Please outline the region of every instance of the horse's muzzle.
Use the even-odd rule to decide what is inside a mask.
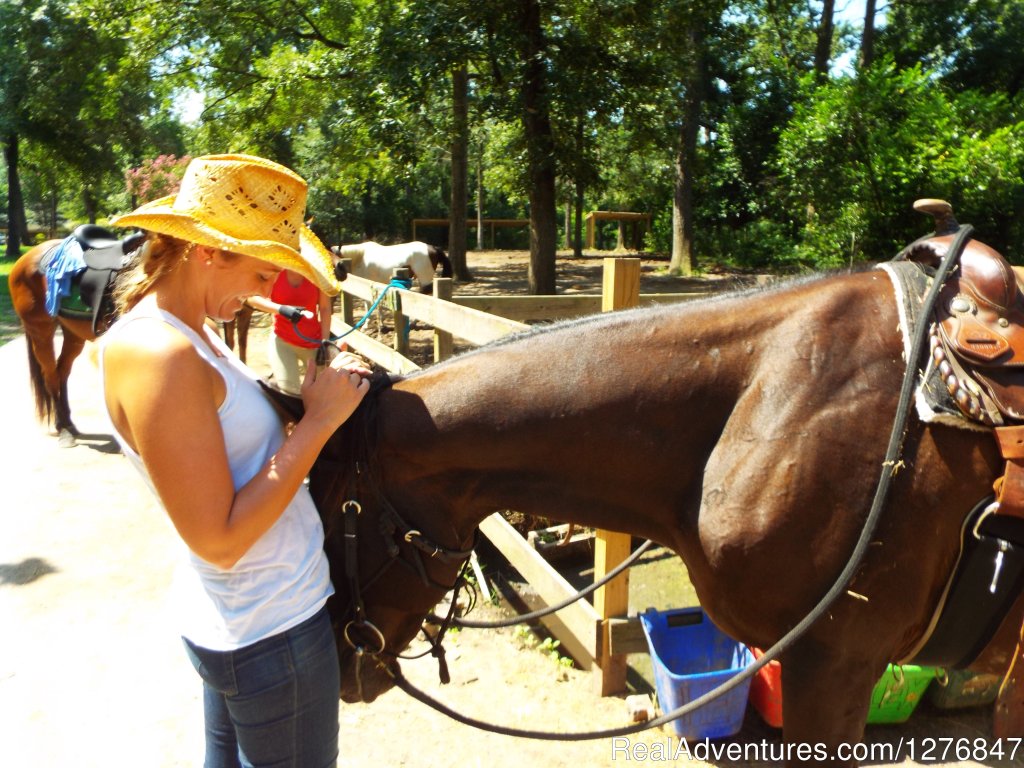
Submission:
[[[397,668],[398,662],[393,659],[387,659],[372,655],[359,653],[347,648],[339,659],[341,684],[339,693],[341,700],[347,703],[370,703],[394,686],[395,680],[389,669],[392,665]]]

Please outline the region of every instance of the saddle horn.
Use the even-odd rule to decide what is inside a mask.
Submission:
[[[929,198],[917,199],[913,204],[914,211],[933,216],[935,223],[935,235],[939,236],[953,234],[959,231],[960,226],[953,213],[952,205],[945,200]]]

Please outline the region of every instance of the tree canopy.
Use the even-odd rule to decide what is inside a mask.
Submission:
[[[187,3],[143,4],[121,0],[0,0],[0,139],[4,147],[7,223],[13,234],[100,219],[132,205],[125,174],[166,156],[249,151],[287,164],[309,179],[312,225],[328,243],[410,239],[412,218],[451,218],[462,226],[420,232],[420,236],[459,252],[477,241],[465,218],[530,218],[530,232],[507,231],[497,245],[531,248],[530,289],[541,294],[556,291],[556,248],[580,245],[582,217],[590,210],[630,210],[653,214],[645,247],[669,256],[672,269],[687,272],[722,264],[735,268],[801,270],[886,258],[929,226],[909,211],[915,197],[944,197],[1011,259],[1021,246],[1024,164],[1020,124],[1024,55],[1016,43],[1024,29],[1024,0],[890,0],[879,13],[874,2],[853,3],[841,14],[831,0],[513,0],[325,0],[192,0]],[[183,114],[185,103],[203,105],[199,114]]]

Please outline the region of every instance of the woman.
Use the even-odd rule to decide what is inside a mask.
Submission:
[[[250,297],[246,302],[254,309],[274,315],[273,331],[268,342],[268,359],[275,386],[288,394],[299,394],[303,373],[317,356],[320,349],[333,350],[331,346],[323,347],[320,341],[330,338],[331,298],[299,273],[286,269],[278,277],[273,286],[269,299],[259,296]]]
[[[103,338],[100,357],[105,403],[119,444],[156,493],[186,547],[188,567],[177,587],[185,647],[204,684],[207,766],[323,766],[336,764],[339,686],[336,647],[324,604],[332,592],[320,519],[303,482],[325,441],[357,407],[368,388],[368,371],[344,354],[318,373],[311,365],[301,386],[306,415],[286,434],[254,376],[206,326],[205,319],[230,320],[249,296],[267,296],[281,269],[293,269],[330,295],[337,292],[329,254],[303,223],[307,184],[299,176],[274,162],[245,155],[214,155],[191,160],[178,193],[145,205],[115,221],[150,233],[135,269],[118,283],[120,319]]]

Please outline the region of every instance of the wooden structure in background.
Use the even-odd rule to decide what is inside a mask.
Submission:
[[[518,219],[484,218],[482,222],[489,235],[489,246],[493,250],[495,239],[495,228],[526,227],[530,226],[530,219]],[[411,220],[412,238],[414,242],[419,239],[417,235],[418,228],[425,227],[443,227],[447,231],[449,224],[449,218],[419,218]],[[471,218],[466,221],[467,229],[472,229],[478,227],[478,222],[476,218]]]
[[[643,237],[651,229],[651,215],[646,213],[606,211],[592,211],[585,216],[586,239],[584,247],[595,250],[597,237],[597,223],[601,221],[618,221],[618,228],[616,250],[628,248],[638,251],[642,249]],[[628,224],[630,229],[630,235],[628,242],[624,231]]]

